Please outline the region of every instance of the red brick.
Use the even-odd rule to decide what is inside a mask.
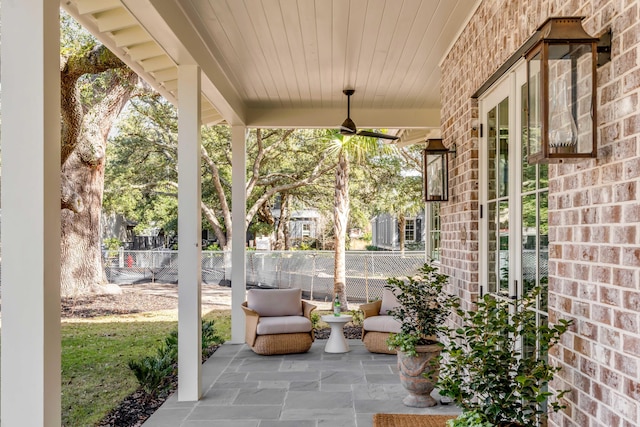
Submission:
[[[592,304],[592,320],[597,322],[606,324],[611,326],[612,322],[612,312],[611,308],[602,305],[596,304]]]
[[[588,265],[580,264],[575,264],[573,267],[573,277],[577,280],[588,280],[589,276],[589,269]]]
[[[615,353],[614,358],[614,365],[615,369],[626,375],[633,377],[638,377],[638,372],[640,360],[636,357],[632,357],[624,354],[619,353]]]
[[[602,183],[617,183],[621,181],[622,175],[622,163],[613,163],[615,164],[610,164],[602,166]]]
[[[621,215],[622,211],[621,207],[616,205],[612,206],[605,206],[601,207],[600,212],[600,217],[604,222],[609,223],[619,223],[621,219]]]
[[[590,301],[596,301],[598,292],[597,291],[597,286],[593,284],[589,283],[580,283],[578,289],[578,297]]]
[[[573,301],[573,314],[574,314],[579,317],[583,317],[588,318],[590,317],[590,304],[583,302],[579,302],[575,301],[574,303]]]
[[[624,179],[632,179],[637,178],[640,174],[640,158],[632,158],[627,161],[625,161],[624,166]]]
[[[640,204],[631,204],[623,206],[623,223],[636,223],[640,222]]]
[[[599,260],[601,263],[612,264],[619,264],[620,260],[620,247],[612,246],[601,246],[599,250]]]
[[[615,349],[621,349],[621,337],[620,332],[616,330],[609,327],[601,327],[599,331],[600,341],[602,344]]]
[[[614,318],[614,326],[624,331],[633,333],[639,331],[639,316],[637,313],[614,310],[613,314]]]
[[[640,248],[636,247],[630,248],[623,248],[622,257],[622,265],[629,267],[640,267]]]
[[[581,223],[584,224],[595,224],[599,223],[600,218],[599,217],[598,209],[596,208],[585,208],[581,210]]]
[[[621,375],[607,368],[608,367],[600,366],[600,381],[605,385],[612,389],[617,390],[621,388],[622,380]]]
[[[619,415],[614,412],[610,409],[604,406],[601,406],[599,412],[598,419],[602,424],[602,426],[618,427],[621,420]]]
[[[606,404],[610,404],[610,390],[606,387],[603,385],[599,383],[594,383],[592,392],[592,396],[596,399]]]
[[[594,341],[598,341],[598,327],[594,324],[590,322],[586,321],[580,321],[578,324],[578,333],[582,337],[590,339]]]
[[[636,240],[636,233],[637,227],[634,225],[628,225],[626,226],[617,226],[611,227],[612,231],[612,243],[617,244],[634,244]]]
[[[610,228],[601,226],[593,226],[591,232],[591,238],[590,243],[609,243]]]
[[[576,352],[584,356],[590,357],[591,355],[591,345],[590,341],[586,339],[579,336],[575,336],[574,339],[574,348]]]
[[[602,186],[591,190],[591,197],[592,203],[597,204],[602,204],[611,203],[613,198],[612,193],[612,187],[609,185],[605,186]]]
[[[610,305],[617,306],[621,306],[621,297],[620,292],[617,288],[603,287],[600,290],[600,302]]]
[[[623,298],[623,304],[624,308],[630,309],[637,313],[640,313],[640,291],[623,291],[622,300]]]
[[[577,389],[582,391],[588,394],[591,393],[591,379],[587,376],[577,371],[574,373],[573,384]]]
[[[634,355],[640,357],[640,337],[631,335],[624,335],[623,338],[623,352]]]
[[[594,266],[592,272],[592,280],[598,283],[609,284],[611,281],[611,268],[608,267]]]
[[[613,185],[614,195],[614,202],[622,202],[632,200],[636,200],[636,186],[635,182],[628,182],[624,183]],[[608,221],[609,219],[605,217],[604,219]]]
[[[640,114],[636,114],[632,116],[624,119],[623,124],[623,134],[625,137],[640,133]]]

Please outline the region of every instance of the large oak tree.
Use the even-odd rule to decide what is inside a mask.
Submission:
[[[64,297],[103,291],[105,282],[100,243],[100,221],[102,204],[107,138],[113,125],[135,88],[138,78],[127,66],[104,46],[88,35],[67,14],[61,14],[61,57],[60,63],[61,85],[61,151],[62,191],[61,207],[62,211],[61,260],[61,292]]]

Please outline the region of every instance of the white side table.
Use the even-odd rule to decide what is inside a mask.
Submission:
[[[345,338],[343,329],[345,324],[352,320],[352,315],[342,315],[338,316],[330,315],[324,315],[320,318],[325,322],[329,324],[331,329],[329,338],[325,346],[325,352],[330,353],[344,353],[349,352],[349,346],[347,341]]]

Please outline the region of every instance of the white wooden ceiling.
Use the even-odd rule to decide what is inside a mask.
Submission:
[[[177,65],[198,63],[202,70],[203,123],[211,124],[223,121],[255,127],[336,127],[346,118],[346,99],[341,90],[353,87],[356,91],[352,99],[351,116],[359,128],[413,129],[437,129],[440,125],[440,62],[481,0],[62,0],[61,5],[153,86],[172,102],[177,100]]]

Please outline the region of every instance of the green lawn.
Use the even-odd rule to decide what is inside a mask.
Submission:
[[[143,315],[119,317],[115,316],[74,323],[62,323],[62,425],[70,427],[93,426],[98,422],[113,408],[128,395],[137,389],[137,382],[127,363],[131,359],[154,354],[169,332],[177,327],[177,321],[166,316]],[[214,319],[218,334],[226,340],[230,338],[230,311],[215,311],[203,316],[207,320]]]

